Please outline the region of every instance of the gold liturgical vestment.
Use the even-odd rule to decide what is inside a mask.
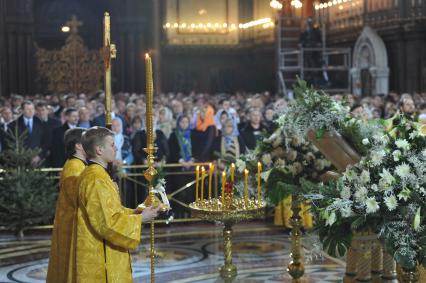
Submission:
[[[131,258],[128,250],[136,248],[140,242],[142,219],[141,214],[133,214],[133,210],[126,208],[122,206],[117,188],[107,172],[103,167],[96,163],[90,165],[84,170],[79,179],[79,197],[77,215],[77,227],[76,274],[77,282],[97,283],[97,282],[120,283],[132,282]]]
[[[68,159],[64,165],[60,178],[59,185],[60,189],[56,208],[54,224],[52,235],[52,239],[46,283],[68,282],[72,282],[70,270],[72,269],[71,265],[73,262],[75,243],[72,243],[72,235],[76,222],[78,190],[77,182],[80,174],[85,169],[86,165],[83,161],[77,158],[71,158],[73,159]]]

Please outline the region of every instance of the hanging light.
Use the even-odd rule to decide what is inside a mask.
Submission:
[[[283,6],[282,3],[281,3],[277,0],[271,0],[270,3],[270,7],[277,10],[281,10]]]

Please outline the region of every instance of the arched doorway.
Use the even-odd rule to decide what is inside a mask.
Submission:
[[[361,96],[366,96],[380,94],[388,94],[389,88],[389,73],[387,51],[384,42],[374,30],[369,27],[365,27],[356,42],[353,55],[353,68],[351,69],[353,94]]]

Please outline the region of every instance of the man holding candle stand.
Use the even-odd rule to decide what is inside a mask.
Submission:
[[[76,282],[132,282],[132,271],[129,250],[137,247],[140,241],[142,222],[149,222],[156,218],[161,207],[146,207],[143,211],[130,209],[122,206],[117,185],[113,181],[107,171],[107,163],[114,161],[116,150],[114,142],[114,135],[110,130],[100,127],[93,127],[86,131],[82,138],[82,144],[87,156],[89,165],[81,174],[78,182],[79,196],[77,215],[77,224],[75,233],[76,247],[75,276]]]

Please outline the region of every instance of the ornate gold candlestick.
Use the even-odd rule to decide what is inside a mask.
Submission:
[[[293,214],[291,218],[291,223],[292,227],[291,238],[292,243],[291,246],[291,252],[290,256],[292,259],[288,265],[287,270],[290,275],[293,279],[292,282],[296,283],[297,282],[301,282],[300,278],[304,275],[304,269],[303,258],[301,250],[302,249],[301,238],[301,232],[302,222],[301,218],[299,214],[301,210],[300,206],[300,202],[298,200],[296,196],[292,196],[292,203],[291,207]]]
[[[153,115],[152,111],[153,105],[153,91],[152,68],[152,62],[150,57],[147,53],[145,57],[146,73],[146,126],[147,146],[144,150],[147,154],[147,163],[148,167],[144,173],[144,176],[147,180],[149,184],[148,185],[149,193],[147,197],[144,202],[145,207],[151,206],[157,206],[162,204],[154,192],[154,187],[152,182],[157,174],[155,167],[155,153],[157,149],[154,145],[153,120]],[[155,279],[155,256],[154,241],[155,237],[154,228],[154,222],[152,221],[150,225],[150,233],[151,239],[150,244],[151,282],[154,283]],[[163,206],[163,210],[170,209]]]
[[[117,51],[115,45],[111,44],[110,25],[110,17],[108,12],[105,12],[104,17],[104,23],[103,46],[103,53],[105,73],[104,81],[105,87],[105,119],[107,128],[111,129],[112,121],[112,99],[111,76],[111,59],[116,58]]]
[[[258,201],[253,199],[246,200],[243,198],[234,198],[229,193],[224,196],[225,204],[219,199],[213,198],[210,200],[200,200],[198,203],[194,202],[189,205],[192,212],[192,217],[199,218],[210,221],[218,221],[224,224],[223,234],[224,264],[220,270],[220,275],[224,280],[226,282],[230,282],[237,276],[237,267],[232,262],[232,225],[242,221],[264,217],[266,204],[263,200]]]

